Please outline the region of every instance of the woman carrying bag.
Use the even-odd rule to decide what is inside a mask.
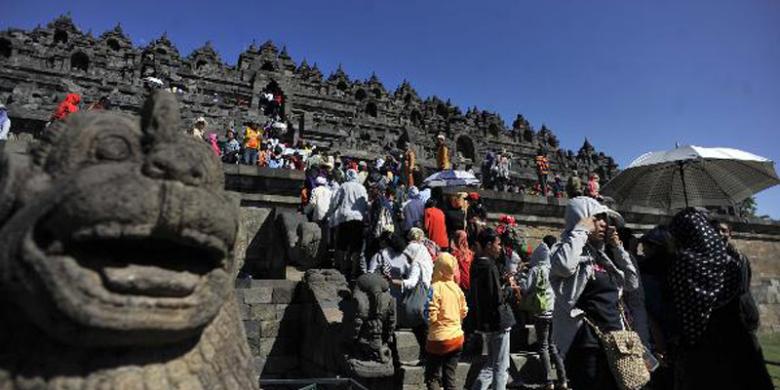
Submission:
[[[578,390],[603,390],[632,388],[625,385],[624,379],[617,374],[613,352],[616,346],[605,339],[614,335],[637,335],[633,332],[621,333],[625,331],[620,298],[623,290],[633,290],[638,288],[638,274],[631,262],[628,253],[624,250],[614,229],[607,230],[607,213],[613,213],[609,208],[588,197],[576,197],[569,201],[564,215],[566,226],[559,243],[553,246],[551,255],[550,282],[555,292],[555,299],[553,319],[553,338],[564,360],[570,386]],[[641,360],[644,350],[640,342],[628,352],[635,352],[633,348],[640,348],[637,357]],[[645,370],[643,374],[649,379],[646,367],[636,367]],[[614,261],[607,255],[607,251],[612,252]]]
[[[401,288],[401,298],[398,302],[399,323],[400,327],[407,327],[411,328],[420,346],[420,360],[423,360],[425,343],[427,331],[427,325],[425,315],[425,310],[431,285],[433,269],[433,261],[427,249],[422,243],[414,241],[409,243],[403,253],[409,263],[409,270],[403,279],[393,279],[393,284]]]

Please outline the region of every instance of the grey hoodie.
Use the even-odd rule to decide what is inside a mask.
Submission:
[[[550,249],[543,241],[534,251],[530,258],[530,268],[526,277],[520,281],[521,295],[530,297],[532,294],[536,294],[536,288],[537,280],[544,278],[549,280],[550,270]],[[555,295],[549,282],[547,291],[540,293],[549,297],[554,306]],[[549,318],[552,314],[552,310],[542,313],[534,313],[536,316]]]
[[[566,226],[561,236],[560,242],[553,246],[551,255],[550,282],[555,294],[555,303],[553,317],[553,338],[561,354],[564,358],[583,322],[581,318],[583,312],[575,307],[589,280],[593,274],[593,263],[598,262],[609,272],[618,285],[619,290],[633,291],[638,288],[638,275],[628,253],[621,247],[608,247],[596,248],[588,243],[588,229],[578,224],[583,219],[610,211],[607,207],[588,197],[575,197],[568,202],[564,217]],[[611,261],[604,250],[612,250],[615,260]]]

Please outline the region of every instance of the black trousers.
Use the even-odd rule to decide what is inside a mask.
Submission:
[[[457,367],[461,353],[461,348],[445,355],[435,355],[428,352],[425,368],[425,382],[428,390],[437,389],[439,381],[445,390],[452,390],[456,389],[455,379]]]
[[[549,379],[553,363],[555,367],[558,383],[567,383],[567,377],[564,364],[552,339],[551,329],[552,327],[551,318],[541,318],[537,317],[534,321],[537,339],[539,346],[539,353],[545,373],[545,378],[548,384],[554,382]]]
[[[570,387],[575,390],[618,390],[617,386],[610,370],[607,360],[606,355],[600,347],[572,347],[567,354],[565,361],[566,372],[568,376]]]
[[[426,323],[412,328],[412,333],[413,333],[418,344],[420,348],[419,359],[420,361],[424,361],[426,359],[427,353],[425,349],[428,331],[428,327]]]

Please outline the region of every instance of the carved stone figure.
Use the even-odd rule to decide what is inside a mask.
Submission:
[[[283,239],[286,243],[285,248],[288,263],[294,264],[306,268],[316,265],[325,249],[323,246],[322,233],[321,228],[316,223],[308,222],[305,216],[296,212],[281,212],[278,218],[279,230]]]
[[[179,134],[179,112],[174,96],[160,91],[145,103],[140,122],[128,116],[104,111],[81,112],[71,115],[66,121],[49,127],[31,155],[3,154],[0,165],[0,318],[0,389],[48,388],[52,389],[143,388],[229,389],[258,387],[232,286],[237,271],[232,252],[238,228],[238,207],[223,190],[224,178],[219,162],[205,144]]]
[[[371,273],[360,276],[357,280],[352,292],[352,298],[345,313],[344,328],[346,333],[345,340],[345,367],[349,374],[364,378],[375,378],[392,376],[394,372],[393,362],[389,345],[396,322],[395,301],[389,293],[389,283],[378,274]]]

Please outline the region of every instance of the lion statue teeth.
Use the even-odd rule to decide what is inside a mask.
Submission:
[[[238,205],[225,193],[222,166],[207,145],[179,131],[180,116],[174,95],[159,91],[146,101],[140,121],[113,112],[80,112],[51,127],[31,155],[0,154],[0,312],[0,389],[181,388],[258,388],[232,285],[238,268],[232,253],[238,230]]]

